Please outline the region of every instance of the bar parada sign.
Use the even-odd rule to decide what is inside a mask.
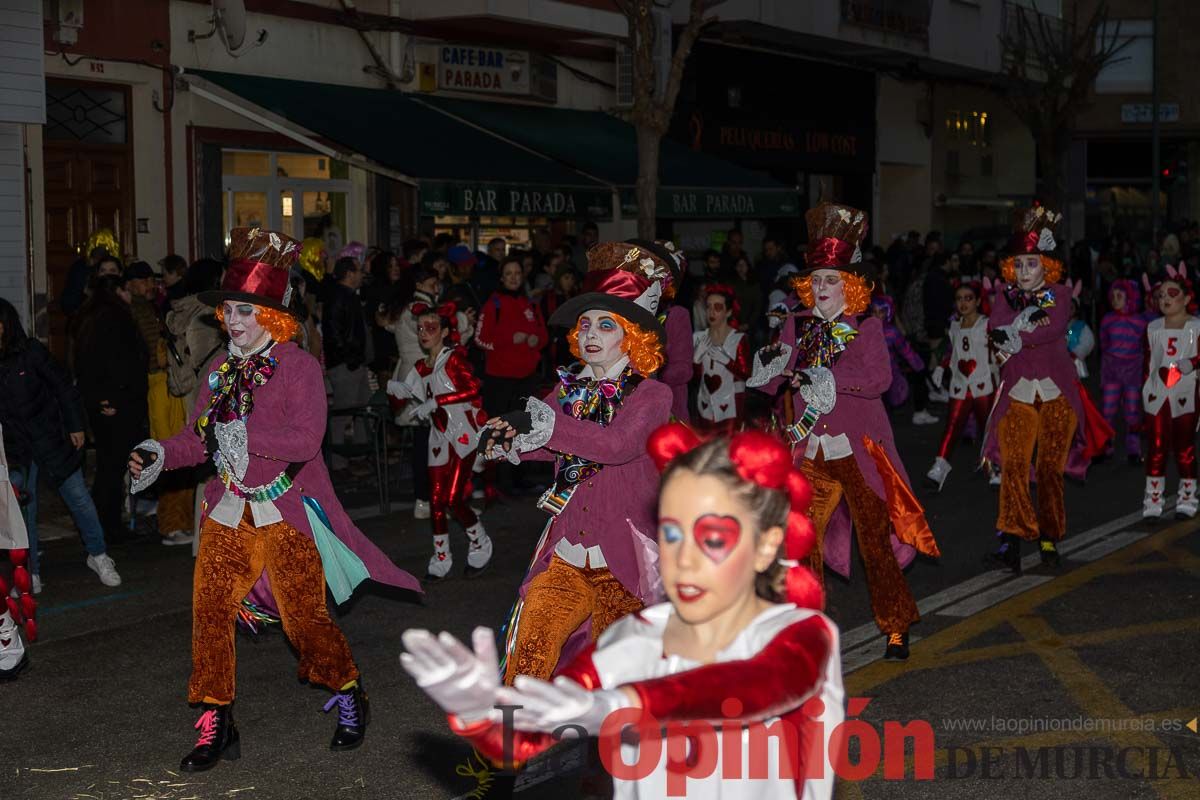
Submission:
[[[611,193],[581,189],[496,184],[457,184],[430,182],[423,183],[420,190],[422,213],[428,215],[448,214],[452,215],[573,217],[585,217],[603,219],[611,217]]]

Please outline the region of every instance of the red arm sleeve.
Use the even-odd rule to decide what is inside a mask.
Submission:
[[[748,340],[748,336],[743,336],[739,341],[734,359],[728,365],[728,367],[737,381],[744,381],[750,376],[751,370],[750,356]]]
[[[456,389],[454,392],[434,396],[439,406],[469,401],[479,396],[481,383],[472,371],[469,362],[460,348],[455,348],[445,364],[445,371]]]
[[[657,720],[720,719],[724,717],[721,707],[725,698],[736,698],[743,704],[740,718],[759,720],[776,716],[798,707],[819,689],[833,644],[832,633],[823,618],[814,616],[785,628],[759,653],[750,659],[712,664],[673,675],[630,684],[641,700],[641,706]]]

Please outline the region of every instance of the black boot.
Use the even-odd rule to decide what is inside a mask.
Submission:
[[[1042,563],[1053,568],[1058,568],[1060,564],[1060,557],[1056,547],[1055,543],[1042,537],[1039,541],[1040,545],[1040,555]]]
[[[884,660],[906,660],[909,655],[909,634],[905,632],[903,633],[893,633],[889,634],[885,651]]]
[[[369,705],[367,695],[359,682],[349,689],[337,692],[324,706],[324,711],[328,712],[336,705],[339,711],[338,723],[330,744],[330,749],[335,751],[355,749],[362,744],[369,719]]]
[[[1013,534],[999,533],[1000,544],[998,548],[990,554],[990,558],[1019,576],[1022,572],[1020,550],[1021,538]]]
[[[194,727],[201,732],[195,747],[181,762],[180,769],[186,772],[196,772],[211,769],[222,759],[233,760],[240,758],[240,738],[233,720],[231,705],[213,705],[205,704],[203,713]]]

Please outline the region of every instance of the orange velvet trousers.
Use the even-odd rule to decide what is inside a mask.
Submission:
[[[906,579],[896,559],[890,540],[892,525],[886,503],[871,489],[853,456],[827,461],[819,452],[816,458],[804,461],[800,468],[811,484],[813,493],[809,514],[817,534],[816,542],[809,556],[809,566],[818,579],[823,581],[823,554],[825,529],[842,499],[847,502],[866,576],[873,614],[880,630],[885,633],[904,633],[919,619],[919,613]]]
[[[1040,536],[1052,541],[1060,541],[1065,533],[1066,520],[1063,493],[1063,478],[1077,423],[1075,412],[1065,397],[1061,396],[1049,401],[1039,401],[1033,404],[1012,401],[998,425],[998,433],[1001,464],[1001,486],[997,530],[1029,540],[1036,540]],[[1037,485],[1037,508],[1035,513],[1030,491],[1029,470],[1032,461]]]
[[[330,618],[326,602],[325,580],[319,553],[313,540],[285,522],[254,528],[248,507],[239,527],[233,530],[208,518],[204,522],[194,574],[193,595],[192,675],[189,684],[189,703],[231,704],[235,694],[235,624],[241,602],[266,569],[286,635],[299,653],[299,679],[337,690],[358,678],[358,671],[343,633]]]
[[[592,642],[617,619],[642,609],[643,603],[627,591],[608,569],[579,568],[572,565],[554,554],[547,569],[532,580],[526,592],[514,649],[506,665],[505,683],[511,685],[516,675],[528,675],[549,681],[557,667],[561,651],[571,634],[590,617]]]

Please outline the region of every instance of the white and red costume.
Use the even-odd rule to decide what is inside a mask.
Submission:
[[[1200,319],[1189,315],[1182,328],[1166,328],[1164,318],[1155,319],[1146,327],[1142,399],[1148,448],[1143,516],[1158,517],[1162,512],[1165,490],[1167,453],[1174,452],[1180,482],[1176,511],[1185,516],[1194,516],[1197,510],[1197,470],[1195,441],[1197,422],[1197,378],[1195,370],[1200,364],[1200,350],[1197,343],[1200,336]]]
[[[715,344],[711,337],[711,329],[693,333],[693,361],[699,384],[697,403],[698,417],[703,427],[720,427],[730,425],[743,416],[746,389],[745,382],[751,372],[749,343],[744,333],[731,329],[721,344]]]
[[[995,389],[993,349],[988,336],[988,317],[980,314],[971,327],[963,327],[961,319],[956,316],[950,323],[948,337],[952,348],[941,367],[949,371],[950,379],[947,423],[934,464],[926,476],[940,488],[951,469],[949,459],[970,418],[974,417],[980,437],[985,431]]]
[[[719,728],[731,722],[722,707],[726,700],[737,700],[742,710],[732,724],[740,725],[741,758],[720,751],[711,776],[687,780],[687,797],[732,800],[772,800],[776,798],[831,798],[835,778],[829,759],[831,735],[845,717],[837,626],[820,612],[783,602],[763,611],[706,666],[677,656],[664,656],[663,634],[669,618],[675,613],[670,603],[661,603],[617,621],[592,645],[578,655],[560,675],[589,690],[631,687],[639,697],[642,710],[659,723],[710,719],[718,729],[717,748],[723,748],[728,735]],[[800,745],[791,752],[781,752],[780,737],[770,737],[767,777],[747,777],[751,757],[749,723],[773,723],[782,718],[801,733]],[[614,777],[614,797],[620,800],[668,797],[668,744],[663,742],[661,757],[647,776],[635,781]],[[505,757],[505,732],[502,723],[485,720],[467,724],[451,716],[450,727],[486,756],[498,761]],[[513,760],[524,762],[560,741],[551,734],[511,731]],[[625,765],[639,764],[639,744],[623,742],[620,757]],[[722,775],[722,766],[742,764],[741,779]],[[790,759],[790,769],[782,772],[780,765],[783,758]],[[818,767],[812,760],[817,751],[825,762]]]
[[[36,641],[36,624],[34,619],[36,604],[32,592],[31,577],[27,567],[29,542],[27,532],[15,490],[10,482],[2,435],[0,435],[0,551],[7,551],[12,565],[12,588],[16,589],[10,596],[10,584],[0,572],[0,662],[0,682],[13,679],[29,664],[19,628],[23,622],[26,636],[30,641]]]
[[[481,382],[475,374],[463,349],[449,344],[438,353],[431,367],[427,359],[418,360],[403,382],[391,382],[388,392],[410,399],[412,415],[431,421],[428,450],[428,466],[431,490],[430,507],[434,549],[428,568],[428,576],[437,579],[447,575],[453,565],[448,543],[448,514],[453,516],[465,529],[470,543],[468,555],[468,576],[475,574],[489,563],[492,552],[492,544],[476,514],[469,506],[472,471],[475,460],[480,428],[487,418],[480,395]],[[454,313],[448,316],[453,326]]]

